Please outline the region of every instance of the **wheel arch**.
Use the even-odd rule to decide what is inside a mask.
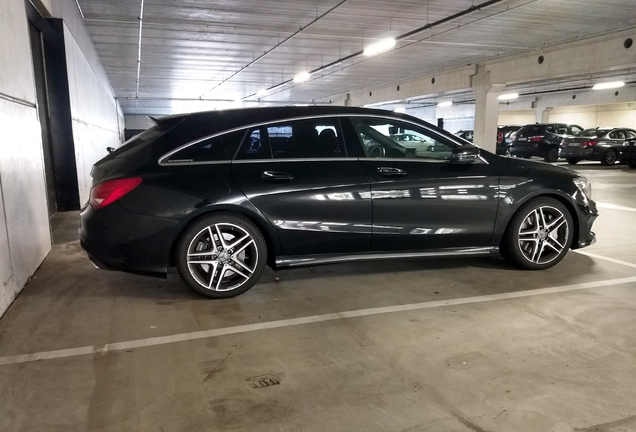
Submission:
[[[510,216],[507,221],[505,227],[501,230],[501,234],[497,240],[497,244],[500,244],[509,228],[512,218],[519,210],[522,206],[531,200],[534,199],[543,197],[555,199],[565,206],[568,211],[569,212],[573,222],[573,233],[572,242],[569,248],[574,249],[578,248],[578,240],[580,233],[580,222],[576,208],[576,203],[572,201],[571,197],[564,192],[540,191],[539,192],[525,196],[522,200],[518,201],[515,207],[510,212]]]
[[[267,265],[273,268],[275,267],[275,257],[280,254],[281,246],[277,235],[274,229],[268,220],[255,208],[250,209],[245,206],[235,205],[224,205],[222,204],[203,208],[192,212],[182,219],[174,231],[170,250],[169,261],[169,267],[175,266],[175,255],[178,242],[181,236],[186,229],[202,217],[217,213],[227,212],[236,214],[246,218],[256,226],[262,233],[266,243],[267,249]]]

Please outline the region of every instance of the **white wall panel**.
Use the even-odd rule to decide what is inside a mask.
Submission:
[[[4,201],[1,184],[1,172],[0,174],[0,317],[2,314],[13,300],[15,293],[15,285],[13,275],[10,250],[8,241],[7,226],[5,216]]]
[[[25,6],[23,0],[1,0],[0,5],[0,89],[0,164],[0,316],[3,313],[43,260],[51,247],[50,231],[47,208],[40,126],[35,107],[35,96],[33,70]]]
[[[3,302],[11,301],[17,292],[21,290],[43,260],[51,247],[50,229],[48,218],[40,126],[34,108],[0,99],[0,130],[2,134],[0,157],[0,172],[2,184],[2,195],[5,218],[2,229],[6,230],[13,283],[9,285],[0,287]],[[7,304],[0,304],[0,313],[7,308]],[[6,261],[0,267],[7,268]]]
[[[0,0],[0,93],[23,100],[35,103],[35,95],[32,63],[30,55],[30,45],[24,1],[13,0]]]
[[[71,32],[65,24],[64,28],[72,122],[80,200],[83,205],[88,199],[91,183],[90,172],[93,164],[107,154],[107,147],[117,147],[121,144],[123,132],[121,128],[123,121],[123,116],[117,103],[111,95],[111,89],[105,85],[94,71],[102,66],[90,63]]]

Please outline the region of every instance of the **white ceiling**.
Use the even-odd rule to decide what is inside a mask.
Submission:
[[[203,107],[208,109],[226,105],[236,100],[255,101],[257,90],[283,84],[259,99],[263,102],[289,104],[328,100],[346,92],[397,81],[410,77],[496,57],[545,47],[634,27],[636,20],[636,0],[630,0],[312,0],[78,0],[85,22],[120,103],[126,114],[169,114]],[[373,57],[365,57],[359,53],[366,45],[386,37],[398,38],[395,50]],[[351,58],[312,75],[308,82],[294,84],[291,80],[298,72],[315,70],[347,57]],[[455,15],[460,16],[411,35],[407,33]],[[488,7],[470,9],[486,3]]]

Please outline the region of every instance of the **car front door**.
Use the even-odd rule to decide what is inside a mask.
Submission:
[[[373,227],[372,250],[413,250],[487,246],[492,236],[498,208],[497,193],[499,178],[488,163],[480,159],[477,164],[455,165],[450,163],[451,152],[457,145],[437,132],[409,122],[381,117],[350,117],[356,134],[351,134],[357,142],[351,145],[361,148],[361,161],[371,181],[371,194],[373,205]],[[406,148],[390,138],[390,134],[405,133],[416,135],[421,140],[416,148]]]
[[[365,252],[369,250],[371,239],[371,220],[372,214],[369,179],[358,159],[347,155],[338,118],[315,118],[310,119],[286,121],[252,127],[247,132],[245,138],[231,165],[232,176],[240,188],[250,201],[270,222],[278,234],[284,255],[289,256],[312,254]]]

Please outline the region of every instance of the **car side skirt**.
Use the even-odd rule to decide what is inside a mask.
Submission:
[[[363,261],[380,260],[406,258],[431,258],[471,256],[485,256],[499,253],[499,248],[494,246],[482,247],[456,248],[417,252],[373,253],[330,255],[307,255],[299,257],[281,256],[276,258],[276,268],[291,267],[297,267],[324,264]]]

